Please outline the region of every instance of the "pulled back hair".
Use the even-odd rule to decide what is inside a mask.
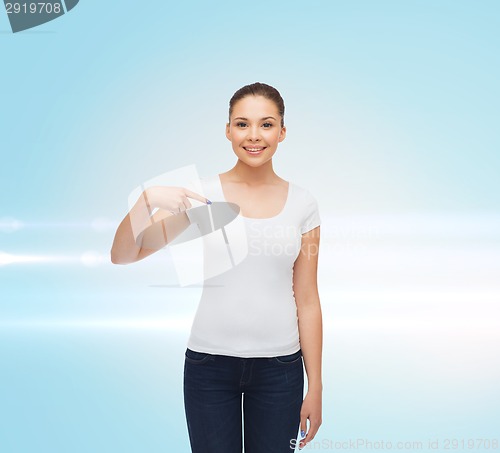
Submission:
[[[234,105],[240,100],[249,95],[258,96],[262,96],[275,103],[276,106],[281,117],[281,127],[284,127],[284,117],[285,109],[284,102],[278,90],[271,86],[264,83],[257,82],[244,86],[235,92],[229,102],[229,122],[233,111]]]

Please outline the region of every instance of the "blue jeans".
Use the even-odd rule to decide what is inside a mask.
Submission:
[[[303,400],[304,378],[302,350],[286,356],[245,358],[196,352],[187,348],[185,353],[184,374],[184,400],[186,417],[192,453],[241,453],[244,439],[245,453],[282,453],[294,451],[300,429],[300,412]],[[245,428],[242,430],[242,414]]]

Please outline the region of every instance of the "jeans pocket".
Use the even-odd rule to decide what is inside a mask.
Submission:
[[[201,364],[207,362],[212,356],[211,354],[203,352],[194,351],[188,348],[187,348],[185,352],[185,361],[194,364]]]
[[[291,364],[295,364],[301,362],[302,358],[302,351],[300,350],[295,353],[287,355],[279,356],[277,356],[273,358],[275,362],[282,364],[290,365]]]

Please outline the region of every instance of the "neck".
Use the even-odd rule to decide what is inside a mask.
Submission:
[[[234,167],[225,174],[236,181],[245,183],[251,186],[269,183],[274,183],[279,178],[274,171],[272,164],[272,159],[266,162],[262,165],[258,167],[253,167],[246,164],[242,161],[238,159],[238,160]]]

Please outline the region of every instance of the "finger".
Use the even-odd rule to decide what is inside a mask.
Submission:
[[[311,436],[308,432],[305,438],[301,440],[301,442],[299,446],[302,448],[306,446],[313,438],[315,436]]]
[[[312,440],[315,436],[319,429],[321,423],[319,421],[310,419],[310,424],[309,429],[308,436],[310,439],[308,440]]]
[[[200,195],[188,189],[184,189],[184,191],[185,195],[189,197],[197,200],[204,203],[205,205],[207,202],[207,198]]]
[[[307,444],[316,437],[316,433],[317,433],[319,429],[320,423],[309,420],[309,431],[306,436],[303,440],[305,446]]]
[[[300,428],[301,432],[301,437],[305,437],[305,436],[307,432],[307,416],[301,416]]]
[[[312,431],[311,427],[305,438],[303,439],[304,445],[308,443],[313,440],[317,431]]]
[[[307,416],[301,416],[300,427],[300,437],[299,448],[303,448],[305,445],[305,441],[307,430]]]

